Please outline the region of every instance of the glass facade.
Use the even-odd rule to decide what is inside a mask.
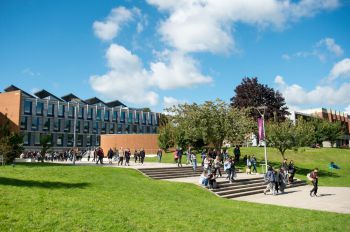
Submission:
[[[31,115],[32,113],[32,102],[30,101],[24,101],[24,114]]]

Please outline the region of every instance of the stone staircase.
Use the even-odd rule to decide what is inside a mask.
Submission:
[[[203,170],[201,166],[197,167],[196,171],[193,170],[192,166],[186,166],[184,165],[183,167],[179,167],[149,168],[143,168],[137,169],[145,175],[151,177],[151,178],[160,180],[163,179],[171,179],[189,177],[193,177],[200,176]],[[222,168],[221,171],[224,176],[224,172]]]
[[[241,179],[236,180],[232,183],[229,183],[229,181],[224,181],[218,182],[218,187],[220,188],[214,189],[210,189],[210,191],[223,198],[227,198],[230,199],[244,196],[263,193],[264,189],[266,188],[266,184],[264,182],[264,178],[260,177],[253,178]],[[290,188],[300,186],[306,185],[308,184],[304,181],[299,180],[295,179],[293,183],[286,186],[286,188]]]

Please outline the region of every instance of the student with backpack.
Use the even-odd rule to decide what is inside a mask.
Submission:
[[[275,184],[276,180],[275,173],[272,167],[270,166],[269,165],[267,173],[265,175],[265,181],[267,184],[267,186],[265,190],[264,189],[264,193],[266,196],[266,192],[269,191],[274,195],[276,195],[275,188]]]
[[[318,182],[318,178],[319,180],[318,173],[318,168],[315,168],[312,172],[308,174],[308,179],[312,182],[313,186],[312,190],[310,191],[310,195],[311,197],[316,196],[317,198]]]

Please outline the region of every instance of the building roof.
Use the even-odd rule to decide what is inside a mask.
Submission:
[[[101,103],[107,106],[107,104],[98,98],[96,97],[92,97],[94,98],[90,98],[83,101],[86,101],[84,102],[90,105],[94,105],[100,103]]]
[[[18,90],[22,92],[24,94],[28,96],[28,97],[35,98],[34,96],[28,93],[17,87],[13,85],[11,85],[4,89],[5,92],[19,91]]]
[[[39,91],[33,94],[36,94],[34,95],[41,99],[47,98],[48,97],[53,98],[59,101],[62,101],[62,99],[61,99],[49,92],[43,89],[44,90]]]
[[[78,97],[72,93],[70,93],[66,95],[61,97],[61,99],[62,99],[67,102],[75,101],[78,102],[86,103],[86,102]]]
[[[119,106],[123,107],[127,107],[127,106],[118,100],[114,100],[116,101],[112,101],[105,104],[110,107],[115,107]]]

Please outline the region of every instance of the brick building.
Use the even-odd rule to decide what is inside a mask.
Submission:
[[[159,114],[154,112],[144,112],[143,109],[133,108],[129,108],[118,100],[106,103],[96,97],[83,100],[71,93],[59,98],[48,91],[44,90],[35,93],[34,96],[20,89],[15,86],[11,85],[0,94],[0,121],[5,115],[10,119],[12,129],[24,134],[24,145],[27,150],[32,150],[40,148],[40,137],[44,134],[51,134],[53,149],[60,150],[70,148],[74,146],[83,149],[100,145],[100,135],[105,134],[154,134],[158,132]]]
[[[345,146],[350,147],[350,116],[346,113],[333,110],[330,109],[328,110],[324,108],[319,108],[317,109],[311,109],[296,111],[292,111],[290,117],[291,120],[295,122],[300,117],[308,118],[309,117],[317,117],[322,119],[327,120],[330,122],[340,122],[343,127],[345,130],[343,136],[337,140],[336,145],[338,147]],[[326,141],[322,144],[326,147],[330,147],[330,143]]]

